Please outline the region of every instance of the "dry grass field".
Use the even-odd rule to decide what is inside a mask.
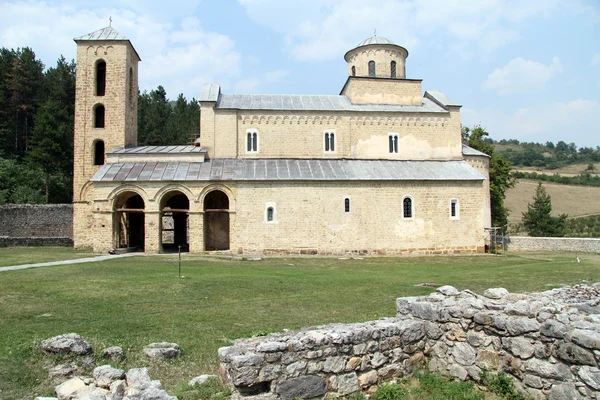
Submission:
[[[568,214],[570,218],[598,214],[600,214],[600,187],[593,187],[577,186],[543,183],[544,186],[552,199],[553,215],[558,215],[564,213]],[[506,204],[509,210],[509,223],[516,223],[521,222],[522,213],[527,210],[527,205],[532,202],[538,182],[529,180],[519,180],[516,186],[507,191]]]

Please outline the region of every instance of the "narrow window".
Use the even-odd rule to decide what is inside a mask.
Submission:
[[[96,64],[96,96],[104,96],[106,87],[106,62],[101,61]]]
[[[356,76],[356,70],[355,66],[352,66],[351,70],[352,72],[352,76]]]
[[[326,131],[324,135],[324,146],[325,152],[335,152],[335,132],[331,131]]]
[[[350,198],[346,197],[344,200],[344,212],[346,213],[350,213]]]
[[[396,78],[396,63],[395,61],[391,61],[390,70],[391,68],[391,76],[392,78]]]
[[[100,104],[95,106],[94,113],[94,127],[97,128],[104,128],[105,126],[105,107]]]
[[[458,199],[451,199],[450,204],[450,219],[459,219],[459,206]]]
[[[266,223],[271,223],[275,224],[279,222],[277,220],[276,207],[276,203],[274,202],[268,202],[265,204],[264,221]]]
[[[412,203],[412,199],[409,197],[405,197],[403,201],[403,217],[406,218],[412,218],[413,216]]]
[[[368,73],[370,77],[375,77],[376,73],[375,66],[375,61],[371,60],[368,64]]]
[[[258,133],[254,130],[248,130],[247,133],[247,139],[246,148],[247,152],[258,152]]]
[[[389,134],[389,153],[398,153],[398,134]]]
[[[94,148],[94,165],[104,165],[105,161],[105,146],[103,141],[99,140],[95,143]]]
[[[133,70],[132,67],[130,67],[129,72],[129,98],[130,104],[133,104],[134,94]]]

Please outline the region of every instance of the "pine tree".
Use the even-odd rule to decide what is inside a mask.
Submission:
[[[565,235],[566,231],[566,224],[567,214],[562,214],[557,217],[551,216],[552,206],[551,201],[551,197],[546,191],[541,182],[539,182],[535,195],[533,199],[533,203],[528,204],[528,211],[522,214],[522,221],[530,236],[535,237],[561,237]]]

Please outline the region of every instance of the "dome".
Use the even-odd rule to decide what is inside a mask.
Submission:
[[[356,47],[367,46],[365,45],[382,44],[386,44],[395,45],[395,43],[394,43],[388,39],[380,36],[374,36],[369,38],[368,38],[360,42]]]

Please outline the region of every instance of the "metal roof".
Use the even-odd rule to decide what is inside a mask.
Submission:
[[[460,106],[459,104],[450,99],[447,95],[440,91],[436,90],[429,90],[425,92],[425,97],[432,97],[433,100],[437,102],[441,105],[445,107],[448,106]]]
[[[139,61],[141,61],[141,59],[135,48],[129,40],[118,32],[113,27],[109,26],[93,32],[73,39],[75,42],[82,41],[105,41],[109,40],[116,41],[127,41],[132,48],[136,55]]]
[[[477,181],[486,179],[465,161],[417,161],[322,159],[214,159],[202,163],[188,162],[142,162],[105,164],[90,180],[98,182],[165,181],[293,181],[297,180],[312,181]]]
[[[473,148],[464,144],[462,144],[462,151],[463,155],[480,156],[490,157],[488,154],[484,153]]]
[[[386,38],[379,36],[374,36],[366,39],[360,42],[356,47],[358,47],[375,44],[387,44],[396,45],[392,41]]]
[[[118,148],[111,151],[107,152],[107,154],[163,154],[186,153],[197,153],[206,152],[206,149],[196,146],[187,145],[185,146],[140,146],[125,148]]]
[[[437,112],[444,113],[448,111],[428,98],[423,98],[423,103],[419,105],[372,104],[353,104],[347,96],[341,95],[293,95],[273,94],[269,95],[255,94],[221,94],[215,108],[228,109],[255,110],[275,110],[298,111],[361,111],[384,112]]]
[[[218,101],[220,94],[220,85],[218,84],[207,84],[205,85],[204,85],[201,92],[200,99],[199,101],[210,101],[214,102]]]
[[[73,39],[76,40],[129,40],[122,35],[117,31],[113,28],[109,26],[85,35]]]

